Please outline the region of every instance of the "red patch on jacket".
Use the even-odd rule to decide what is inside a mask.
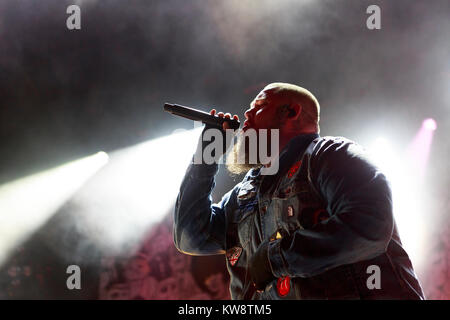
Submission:
[[[234,266],[237,262],[242,252],[242,248],[240,247],[234,247],[227,250],[226,255],[227,259],[231,265],[232,266]]]
[[[301,165],[302,161],[301,160],[297,162],[289,169],[287,176],[288,178],[292,178],[292,177],[298,170]]]
[[[289,293],[290,289],[290,277],[288,276],[282,278],[278,278],[277,285],[277,290],[280,297],[286,296]]]

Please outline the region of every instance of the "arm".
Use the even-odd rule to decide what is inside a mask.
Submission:
[[[357,262],[375,257],[386,251],[387,246],[391,238],[393,227],[392,201],[390,188],[386,179],[362,154],[357,145],[347,140],[330,140],[320,142],[311,157],[311,175],[313,183],[328,205],[327,209],[332,217],[319,223],[309,230],[299,230],[287,237],[271,242],[268,246],[268,256],[273,274],[278,277],[288,275],[292,277],[311,277],[338,266]]]
[[[174,242],[177,249],[183,252],[196,255],[221,254],[225,253],[225,238],[227,223],[227,212],[236,199],[235,188],[227,193],[218,204],[212,204],[211,193],[215,185],[214,177],[217,172],[217,164],[208,165],[204,164],[191,164],[188,169],[181,185],[179,194],[176,203],[174,217]]]
[[[195,255],[204,255],[221,254],[225,253],[225,247],[227,223],[227,208],[234,208],[236,201],[236,187],[225,195],[218,204],[212,204],[211,193],[215,185],[214,177],[218,170],[218,163],[208,164],[194,164],[193,160],[188,169],[182,182],[176,203],[174,215],[174,227],[173,232],[175,245],[177,249],[183,252]],[[209,127],[205,126],[198,144],[196,153],[202,154],[204,149],[207,144],[203,141],[202,136]],[[228,122],[223,122],[223,134],[230,128]],[[231,118],[230,114],[224,114],[220,112],[216,115],[219,117]],[[209,113],[214,116],[217,110],[213,109]],[[233,118],[238,121],[238,116],[234,114]],[[224,152],[230,146],[225,144]]]

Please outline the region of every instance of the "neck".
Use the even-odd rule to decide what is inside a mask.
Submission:
[[[281,153],[290,141],[290,140],[299,135],[304,134],[309,134],[316,133],[312,131],[300,130],[302,131],[296,130],[294,131],[281,132],[280,130],[279,152],[280,153]]]
[[[278,157],[292,139],[297,136],[303,134],[313,134],[317,132],[313,131],[295,131],[281,132],[280,130],[279,144],[278,155]],[[271,162],[267,163],[269,164],[264,165],[264,167],[269,167],[271,166]]]

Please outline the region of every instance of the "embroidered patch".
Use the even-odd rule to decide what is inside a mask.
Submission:
[[[278,278],[277,285],[277,290],[280,297],[286,296],[289,293],[290,289],[290,278],[289,276],[285,276],[287,277]]]
[[[293,217],[294,215],[294,209],[292,205],[289,205],[287,209],[287,213],[288,217]]]
[[[234,266],[237,262],[242,252],[242,248],[240,247],[234,247],[229,249],[228,249],[226,253],[227,259],[231,265],[232,266]]]
[[[292,177],[297,171],[301,165],[302,161],[301,160],[297,162],[289,169],[287,176],[288,178],[292,178]]]
[[[272,235],[269,239],[270,241],[274,241],[278,239],[281,239],[283,237],[281,233],[279,232],[281,231],[278,231]]]

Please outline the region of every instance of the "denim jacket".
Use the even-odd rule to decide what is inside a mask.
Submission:
[[[211,193],[215,185],[214,177],[218,169],[218,165],[198,165],[190,164],[180,188],[174,214],[174,243],[178,250],[187,254],[202,255],[225,254],[227,268],[230,275],[230,292],[233,299],[425,299],[409,258],[402,246],[393,216],[391,190],[385,176],[365,157],[364,153],[356,143],[341,137],[320,137],[316,134],[307,134],[294,137],[280,153],[278,174],[272,176],[260,174],[260,169],[251,169],[243,179],[216,204],[212,204]],[[256,291],[250,283],[249,270],[249,259],[263,241],[269,241],[268,257],[274,278],[263,291]]]

